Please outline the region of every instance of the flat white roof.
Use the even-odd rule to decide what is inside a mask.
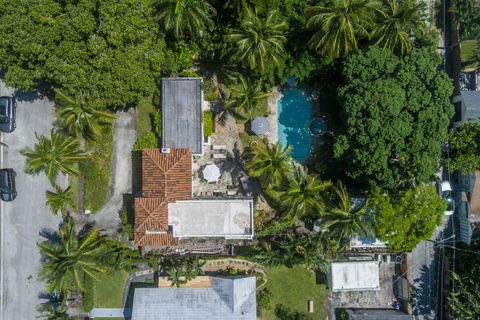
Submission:
[[[353,261],[351,262],[335,262],[331,264],[331,285],[332,291],[357,291],[378,290],[380,289],[379,274],[379,262],[375,261]]]
[[[180,238],[195,237],[222,237],[228,239],[249,239],[253,238],[253,200],[233,200],[198,200],[178,201],[168,204],[168,224],[173,227],[173,235]]]

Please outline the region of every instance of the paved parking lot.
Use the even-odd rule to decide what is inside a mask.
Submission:
[[[40,234],[43,229],[56,229],[60,221],[59,217],[52,215],[45,204],[45,191],[51,187],[47,178],[43,175],[32,177],[24,173],[25,158],[18,152],[26,147],[33,147],[35,140],[35,132],[41,134],[48,135],[52,126],[53,116],[52,111],[53,103],[47,99],[40,97],[37,92],[15,94],[18,102],[17,115],[17,127],[15,132],[3,135],[3,167],[14,168],[17,173],[16,182],[18,197],[11,203],[2,203],[1,218],[2,241],[1,252],[1,272],[3,281],[1,293],[2,315],[1,319],[10,320],[27,320],[34,319],[38,314],[36,308],[42,301],[41,297],[45,284],[37,280],[37,276],[40,264],[40,257],[36,244],[42,238]],[[0,95],[10,95],[15,93],[0,82]]]

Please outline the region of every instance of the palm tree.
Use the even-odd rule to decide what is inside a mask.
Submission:
[[[72,137],[66,137],[62,134],[53,130],[50,132],[50,138],[36,134],[36,137],[38,141],[35,145],[33,150],[29,148],[23,149],[20,153],[27,157],[25,173],[34,175],[38,174],[43,170],[48,178],[49,178],[53,186],[58,173],[60,172],[66,175],[78,175],[79,173],[77,167],[78,161],[84,159],[84,154],[79,148],[79,141]]]
[[[69,318],[68,314],[67,313],[68,307],[63,303],[43,303],[36,309],[42,313],[38,316],[35,318],[40,318],[48,320],[68,320]]]
[[[48,292],[59,291],[65,295],[68,290],[81,290],[84,277],[91,277],[96,279],[96,273],[104,273],[113,269],[112,265],[106,263],[105,257],[107,257],[109,253],[106,247],[106,238],[100,235],[99,229],[91,229],[84,235],[76,233],[72,218],[67,217],[64,221],[59,230],[59,235],[58,240],[54,240],[50,239],[37,244],[40,250],[42,258],[42,264],[38,279],[47,281],[47,288]]]
[[[322,54],[331,55],[335,57],[344,57],[358,48],[360,39],[365,38],[369,38],[369,34],[374,22],[374,9],[377,5],[375,1],[365,0],[336,0],[333,5],[329,7],[323,6],[314,6],[309,8],[307,12],[308,19],[306,24],[307,28],[315,31],[309,42],[309,46]]]
[[[299,165],[295,165],[289,176],[279,188],[280,199],[280,203],[283,208],[287,210],[287,218],[290,219],[296,220],[310,213],[317,213],[325,211],[325,205],[322,193],[331,186],[331,181],[323,181],[317,176],[309,173]]]
[[[398,55],[403,56],[412,50],[413,44],[413,37],[416,31],[424,31],[425,23],[421,15],[422,9],[422,2],[414,0],[382,0],[382,6],[378,11],[378,25],[373,32],[372,36],[377,46],[391,50]]]
[[[75,207],[75,202],[72,191],[69,185],[65,190],[55,185],[55,192],[51,191],[46,191],[46,200],[47,198],[46,204],[50,206],[52,212],[56,215],[59,211],[62,215],[66,214],[67,210]]]
[[[398,55],[403,56],[407,54],[412,49],[413,45],[412,39],[416,31],[423,31],[425,24],[421,14],[423,5],[421,1],[413,0],[382,0],[382,6],[378,11],[378,25],[373,32],[372,36],[377,46],[389,49]]]
[[[114,117],[111,113],[100,111],[77,100],[67,95],[60,90],[55,90],[56,95],[55,95],[57,106],[55,112],[60,126],[76,137],[80,138],[82,137],[88,140],[93,140],[99,134],[99,124],[102,122],[111,122]]]
[[[203,274],[201,267],[206,263],[200,259],[189,258],[185,258],[181,260],[176,260],[172,259],[168,262],[167,273],[167,277],[171,282],[171,286],[179,287],[183,284],[187,283],[199,275]]]
[[[233,29],[226,35],[226,39],[232,46],[236,48],[233,55],[233,59],[239,62],[248,61],[249,66],[253,70],[259,67],[262,72],[265,70],[266,63],[271,60],[276,65],[278,65],[280,57],[283,53],[283,45],[286,40],[284,33],[287,27],[286,21],[279,21],[278,15],[276,11],[271,11],[266,13],[265,17],[260,17],[254,9],[246,8],[243,18],[238,29]]]
[[[214,8],[210,5],[208,1],[202,0],[155,0],[154,3],[157,13],[156,18],[166,31],[173,31],[175,38],[179,38],[186,34],[192,39],[199,38],[203,38],[208,28],[213,25],[212,18],[216,13]]]
[[[329,230],[331,237],[337,239],[342,247],[346,246],[355,235],[371,235],[366,218],[368,211],[368,204],[366,200],[360,205],[354,205],[344,185],[340,182],[338,182],[334,189],[337,196],[337,201],[336,205],[330,207],[322,219],[323,227]]]
[[[291,146],[285,147],[285,148],[280,144],[276,144],[270,145],[266,143],[261,143],[253,148],[251,161],[245,163],[245,166],[250,176],[261,178],[262,185],[267,186],[274,186],[278,184],[285,175],[289,172],[291,161],[290,154],[291,150]]]
[[[263,92],[262,87],[260,82],[253,83],[242,75],[237,75],[236,80],[229,88],[231,92],[228,100],[224,105],[223,109],[238,118],[252,120],[261,110],[262,103],[266,105],[266,98],[271,94]],[[232,76],[230,80],[233,80]]]

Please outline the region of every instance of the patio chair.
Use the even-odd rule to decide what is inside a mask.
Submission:
[[[212,145],[212,150],[225,150],[226,148],[226,146],[224,145]]]
[[[220,153],[214,153],[212,156],[213,159],[225,159],[227,158],[226,154]]]

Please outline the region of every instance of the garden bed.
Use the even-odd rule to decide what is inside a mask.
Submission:
[[[84,209],[94,212],[102,208],[108,199],[109,195],[112,170],[113,138],[113,133],[114,129],[113,124],[110,126],[103,126],[100,131],[100,134],[95,141],[91,141],[87,143],[87,150],[92,150],[93,152],[88,155],[86,159],[80,162],[80,169],[81,173],[84,177],[85,186],[84,191]]]

